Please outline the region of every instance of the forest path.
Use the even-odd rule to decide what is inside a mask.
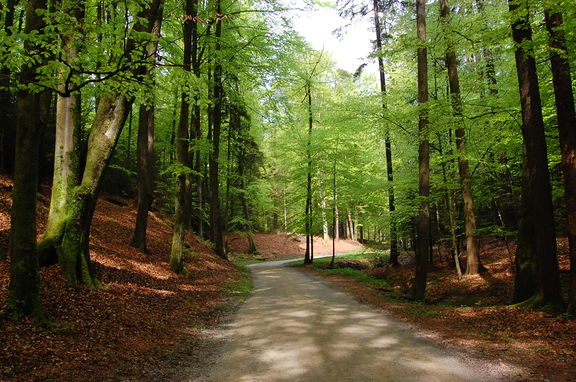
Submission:
[[[254,291],[240,309],[230,327],[222,353],[207,379],[201,379],[214,382],[300,381],[329,382],[396,381],[490,381],[505,380],[502,376],[506,372],[497,365],[478,360],[463,359],[417,334],[415,330],[383,313],[360,303],[342,291],[332,288],[324,281],[310,274],[282,265],[286,262],[269,262],[251,266],[254,279]]]

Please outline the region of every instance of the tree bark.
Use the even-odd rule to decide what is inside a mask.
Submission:
[[[56,252],[63,274],[69,285],[74,286],[83,283],[93,288],[98,288],[99,284],[93,272],[89,252],[89,232],[98,194],[104,173],[128,115],[131,105],[131,100],[121,93],[112,93],[100,97],[98,101],[96,116],[90,131],[84,169],[82,173],[78,172],[79,184],[73,186],[69,184],[65,187],[71,187],[64,194],[60,194],[51,203],[62,203],[65,207],[64,212],[52,214],[54,221],[48,223],[56,227],[64,227],[60,236],[51,241],[47,240],[55,236],[48,236],[43,240],[44,250]],[[158,10],[161,0],[152,0],[150,8],[143,11],[138,15],[138,19],[147,19]],[[59,163],[61,171],[70,171],[70,175],[78,170],[74,167],[74,160],[67,162],[63,160]],[[136,49],[136,43],[132,36],[126,43],[126,57],[131,57]],[[53,187],[62,187],[67,183],[55,172]],[[73,128],[68,128],[59,132],[65,140],[75,140],[69,135]],[[147,26],[139,21],[134,28],[134,32],[142,32],[147,31]],[[69,163],[70,167],[66,169],[61,168]],[[61,156],[68,156],[63,149]],[[58,125],[59,130],[66,125]],[[67,198],[63,203],[59,198]],[[73,150],[80,150],[77,146]]]
[[[133,236],[131,242],[132,246],[139,249],[143,252],[147,252],[147,232],[148,214],[153,199],[154,183],[154,138],[155,116],[155,101],[153,92],[148,100],[140,105],[139,114],[138,134],[137,145],[138,201],[136,222]],[[157,13],[149,19],[150,24],[149,29],[154,37],[148,46],[146,57],[149,61],[149,65],[144,65],[141,69],[143,80],[151,86],[151,89],[155,84],[153,71],[157,61],[158,39],[160,37],[163,14],[163,8],[161,4]]]
[[[448,71],[449,86],[450,90],[453,113],[457,123],[456,134],[456,144],[458,155],[458,165],[463,205],[464,224],[466,237],[466,243],[467,261],[466,274],[471,275],[478,274],[481,268],[478,241],[475,235],[476,227],[476,218],[474,210],[474,203],[471,185],[469,166],[466,157],[466,143],[462,101],[461,97],[456,55],[452,37],[450,9],[447,0],[440,0],[440,12],[445,30],[445,37],[447,48],[445,55]]]
[[[428,267],[428,256],[430,245],[429,192],[429,155],[428,108],[427,104],[428,100],[428,73],[426,39],[426,19],[425,0],[416,0],[416,10],[417,34],[419,41],[419,45],[417,53],[418,61],[418,100],[420,109],[418,130],[419,134],[419,196],[421,200],[420,205],[419,215],[417,223],[417,245],[415,279],[412,292],[414,299],[422,301],[425,297],[425,293]]]
[[[549,35],[550,55],[558,125],[563,168],[564,192],[568,230],[571,275],[570,296],[568,310],[572,315],[576,315],[576,114],[574,104],[574,99],[566,41],[563,29],[563,21],[562,14],[556,11],[551,7],[559,5],[554,0],[550,0],[545,3],[545,21]]]
[[[213,81],[213,88],[214,106],[212,110],[213,117],[212,134],[212,149],[209,156],[210,168],[209,172],[210,188],[210,210],[212,234],[214,245],[214,249],[217,255],[226,259],[226,254],[224,250],[219,191],[219,163],[220,141],[222,117],[223,96],[222,77],[222,66],[220,54],[222,49],[222,20],[218,19],[221,14],[221,1],[217,0],[216,6],[215,51],[215,63]]]
[[[81,136],[82,132],[81,119],[81,97],[80,92],[74,92],[67,96],[57,95],[56,102],[56,118],[53,183],[49,213],[46,227],[38,247],[40,262],[43,265],[53,264],[58,262],[57,248],[62,239],[66,224],[66,211],[76,187],[80,186],[81,178]],[[78,53],[74,44],[74,36],[76,29],[71,25],[67,30],[63,30],[61,35],[63,52],[61,59],[72,66],[76,63]],[[64,13],[68,14],[82,24],[85,12],[84,6],[72,4],[71,8],[61,9]],[[60,93],[69,93],[65,81],[68,75],[68,70],[63,70],[60,74],[61,83],[59,87]]]
[[[310,81],[307,81],[306,86],[306,92],[308,111],[308,131],[307,154],[307,190],[306,197],[305,218],[306,240],[306,246],[304,263],[308,264],[312,263],[313,250],[312,215],[312,164],[311,145],[313,122],[311,86]]]
[[[395,215],[395,198],[393,180],[392,154],[390,134],[386,130],[385,137],[386,168],[388,183],[388,192],[390,219],[390,263],[394,266],[399,265],[398,260],[398,246],[397,227]],[[382,105],[384,112],[388,109],[385,99],[387,93],[385,73],[384,68],[381,29],[379,13],[379,4],[378,0],[373,1],[374,22],[376,37],[376,45],[378,57],[379,72],[379,76],[382,100]]]
[[[457,241],[456,228],[456,211],[454,198],[448,186],[448,180],[446,168],[446,163],[443,158],[442,141],[440,135],[438,137],[440,153],[442,159],[441,164],[444,187],[444,198],[449,217],[450,243],[450,250],[455,266],[455,267],[459,281],[462,277],[462,270],[460,264]]]
[[[188,128],[190,109],[190,104],[188,100],[188,94],[184,91],[181,95],[180,113],[179,122],[175,137],[175,160],[180,165],[181,169],[176,177],[176,181],[177,193],[175,203],[175,210],[174,227],[170,260],[170,266],[172,270],[177,273],[182,273],[184,269],[183,258],[186,224],[186,220],[190,213],[189,209],[187,179],[186,169],[189,163],[189,151]],[[192,37],[192,25],[196,22],[188,17],[184,20],[183,31],[184,50],[183,61],[183,69],[187,72],[191,72]],[[193,11],[193,4],[192,0],[186,0],[185,5],[185,15],[191,15]]]
[[[195,199],[194,203],[196,212],[192,214],[192,224],[199,236],[204,237],[203,181],[202,172],[202,157],[199,143],[202,137],[201,124],[201,114],[200,97],[198,96],[193,99],[192,113],[190,135],[191,141],[194,142],[194,149],[192,153],[193,157],[195,176],[194,175]],[[192,70],[196,78],[199,79],[201,75],[201,66],[198,42],[199,37],[198,28],[198,23],[193,23],[192,28],[192,50],[191,54],[192,64]],[[198,0],[192,0],[192,17],[195,18],[198,14]]]
[[[10,282],[5,313],[16,320],[31,315],[41,319],[45,316],[45,311],[40,302],[39,293],[39,267],[36,242],[36,196],[39,160],[40,137],[43,129],[39,122],[39,115],[41,99],[41,94],[26,89],[19,91],[17,99],[17,123],[13,201],[11,220],[11,243]],[[45,9],[48,3],[44,0],[32,0],[27,3],[25,34],[40,33],[45,26],[44,19],[36,12]],[[20,75],[20,84],[27,85],[35,81],[41,63],[36,61],[22,67]],[[26,52],[43,51],[42,47],[36,45],[32,39],[26,41],[24,47]]]
[[[512,18],[512,35],[516,46],[515,55],[523,122],[523,136],[525,151],[523,170],[522,197],[517,249],[515,263],[516,267],[514,300],[517,302],[532,298],[535,306],[549,303],[556,304],[562,301],[560,293],[559,272],[556,251],[556,242],[547,151],[535,59],[532,51],[525,48],[527,42],[532,43],[532,37],[528,9],[522,8],[515,0],[509,0],[509,7]]]

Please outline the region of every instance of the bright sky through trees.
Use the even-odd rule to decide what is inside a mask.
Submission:
[[[335,4],[335,0],[326,1],[330,6],[316,6],[311,10],[307,8],[303,0],[298,0],[295,7],[303,11],[293,11],[292,15],[295,29],[317,50],[329,51],[339,67],[353,73],[364,62],[370,63],[366,70],[371,73],[375,73],[377,69],[374,59],[368,59],[371,49],[371,42],[374,38],[374,32],[370,30],[370,23],[371,19],[355,20],[353,24],[343,29],[341,37],[337,37],[334,31],[351,23],[339,16]]]

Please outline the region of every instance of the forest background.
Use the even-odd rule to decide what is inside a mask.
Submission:
[[[39,266],[58,262],[68,284],[100,288],[89,255],[90,225],[100,190],[138,199],[138,217],[130,244],[147,252],[146,228],[149,209],[163,210],[175,216],[170,267],[175,272],[185,272],[185,231],[191,230],[209,242],[219,256],[227,257],[223,232],[293,231],[307,235],[306,262],[313,262],[312,235],[344,237],[387,244],[391,265],[397,265],[400,250],[417,252],[413,298],[424,299],[432,244],[444,245],[459,276],[483,271],[478,236],[489,235],[516,242],[514,302],[574,313],[576,289],[575,242],[575,124],[573,91],[575,10],[570,1],[459,1],[454,4],[386,1],[337,3],[340,13],[351,20],[368,17],[374,23],[374,58],[379,64],[379,77],[338,69],[326,52],[312,50],[293,29],[283,6],[275,2],[185,1],[5,1],[1,3],[1,168],[14,174],[10,259],[11,277],[6,313],[14,317],[45,314],[39,298]],[[52,195],[46,228],[37,244],[36,195],[39,179],[51,179]],[[562,285],[556,251],[556,235],[569,236],[571,279]]]

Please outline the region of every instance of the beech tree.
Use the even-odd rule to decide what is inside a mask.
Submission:
[[[99,99],[95,117],[89,136],[84,169],[77,168],[78,159],[67,162],[63,161],[60,168],[54,172],[53,187],[56,193],[51,204],[64,206],[63,210],[51,210],[48,223],[40,246],[45,258],[57,259],[64,275],[70,285],[86,284],[93,288],[98,288],[99,284],[93,273],[89,251],[89,237],[90,227],[104,171],[109,161],[132,104],[132,96],[120,90],[111,89],[104,92]],[[120,59],[123,66],[118,72],[134,73],[136,69],[131,67],[135,60],[142,60],[146,53],[146,49],[140,49],[136,34],[145,32],[150,33],[153,23],[148,21],[156,19],[155,15],[160,9],[162,1],[154,0],[147,4],[147,8],[136,15],[136,22],[125,46],[113,59]],[[80,147],[72,144],[56,148],[63,153],[55,155],[64,158],[78,158]],[[57,135],[62,133],[64,141],[73,142],[74,128],[65,128],[61,124],[57,129]],[[79,90],[77,84],[74,88],[71,83],[66,83],[70,88],[62,96],[68,96]],[[65,190],[63,194],[58,194],[60,190]],[[70,73],[75,73],[72,66]]]
[[[416,25],[419,44],[417,52],[418,60],[418,102],[420,107],[418,127],[419,139],[418,161],[419,165],[419,186],[420,208],[417,224],[417,234],[416,271],[413,293],[414,298],[418,300],[424,300],[425,294],[428,266],[428,256],[430,245],[430,222],[429,203],[428,199],[429,195],[429,154],[429,125],[427,104],[428,100],[428,73],[426,39],[426,15],[425,0],[416,0]]]
[[[38,112],[40,108],[42,90],[34,86],[42,63],[41,55],[47,53],[41,40],[28,38],[24,44],[25,52],[36,53],[36,59],[22,66],[19,81],[25,88],[18,93],[17,102],[17,125],[13,203],[11,221],[11,257],[9,293],[5,313],[17,319],[30,314],[41,319],[45,313],[39,299],[39,264],[36,247],[36,196],[38,173],[40,138],[44,127],[41,123]],[[46,25],[42,14],[47,8],[47,0],[34,0],[28,2],[26,8],[26,26],[24,31],[29,38],[34,33],[41,34]]]
[[[460,83],[458,75],[458,67],[455,49],[452,39],[451,20],[450,9],[447,0],[440,0],[440,13],[445,30],[446,48],[445,58],[448,71],[448,79],[451,97],[451,101],[453,112],[457,126],[456,131],[456,143],[458,154],[458,166],[463,204],[464,223],[466,236],[466,245],[467,261],[466,274],[477,274],[481,266],[479,259],[479,248],[476,236],[476,218],[474,208],[474,202],[470,180],[470,174],[466,151],[465,124],[463,116],[463,108],[460,90]]]
[[[181,95],[179,121],[174,139],[175,151],[175,159],[179,166],[177,171],[176,178],[177,195],[175,199],[174,216],[174,226],[170,262],[170,266],[173,271],[177,273],[183,273],[183,257],[185,238],[185,233],[187,228],[186,221],[187,217],[191,212],[189,206],[188,199],[189,199],[187,183],[187,172],[190,165],[189,160],[189,128],[188,124],[190,109],[189,95],[186,91],[182,91]],[[192,26],[196,21],[192,19],[194,12],[194,4],[192,0],[187,0],[184,7],[185,13],[185,17],[183,25],[184,46],[183,55],[183,67],[184,72],[191,72],[192,48]]]
[[[146,65],[143,65],[139,70],[139,74],[142,78],[142,80],[152,91],[150,96],[145,98],[140,104],[138,124],[137,156],[138,178],[138,205],[136,221],[134,233],[130,244],[144,252],[147,252],[146,237],[148,214],[153,197],[154,148],[155,105],[154,88],[155,88],[154,67],[157,62],[158,40],[160,36],[163,13],[163,6],[153,15],[154,19],[150,19],[151,26],[148,27],[153,36],[153,40],[149,44],[146,53],[146,59],[150,62]]]
[[[561,302],[558,264],[556,254],[556,239],[549,172],[541,102],[534,53],[528,44],[533,40],[529,19],[529,11],[527,6],[515,0],[509,0],[509,7],[512,19],[512,34],[515,45],[515,55],[522,114],[523,127],[522,132],[525,148],[522,179],[522,198],[519,223],[518,244],[515,261],[516,270],[514,300],[518,302],[533,298],[536,305]]]
[[[544,9],[546,28],[549,35],[550,57],[559,135],[562,158],[564,186],[564,195],[566,206],[566,211],[571,273],[570,300],[567,311],[571,314],[576,314],[576,128],[576,116],[569,60],[565,34],[563,30],[563,17],[557,1],[547,1]]]

